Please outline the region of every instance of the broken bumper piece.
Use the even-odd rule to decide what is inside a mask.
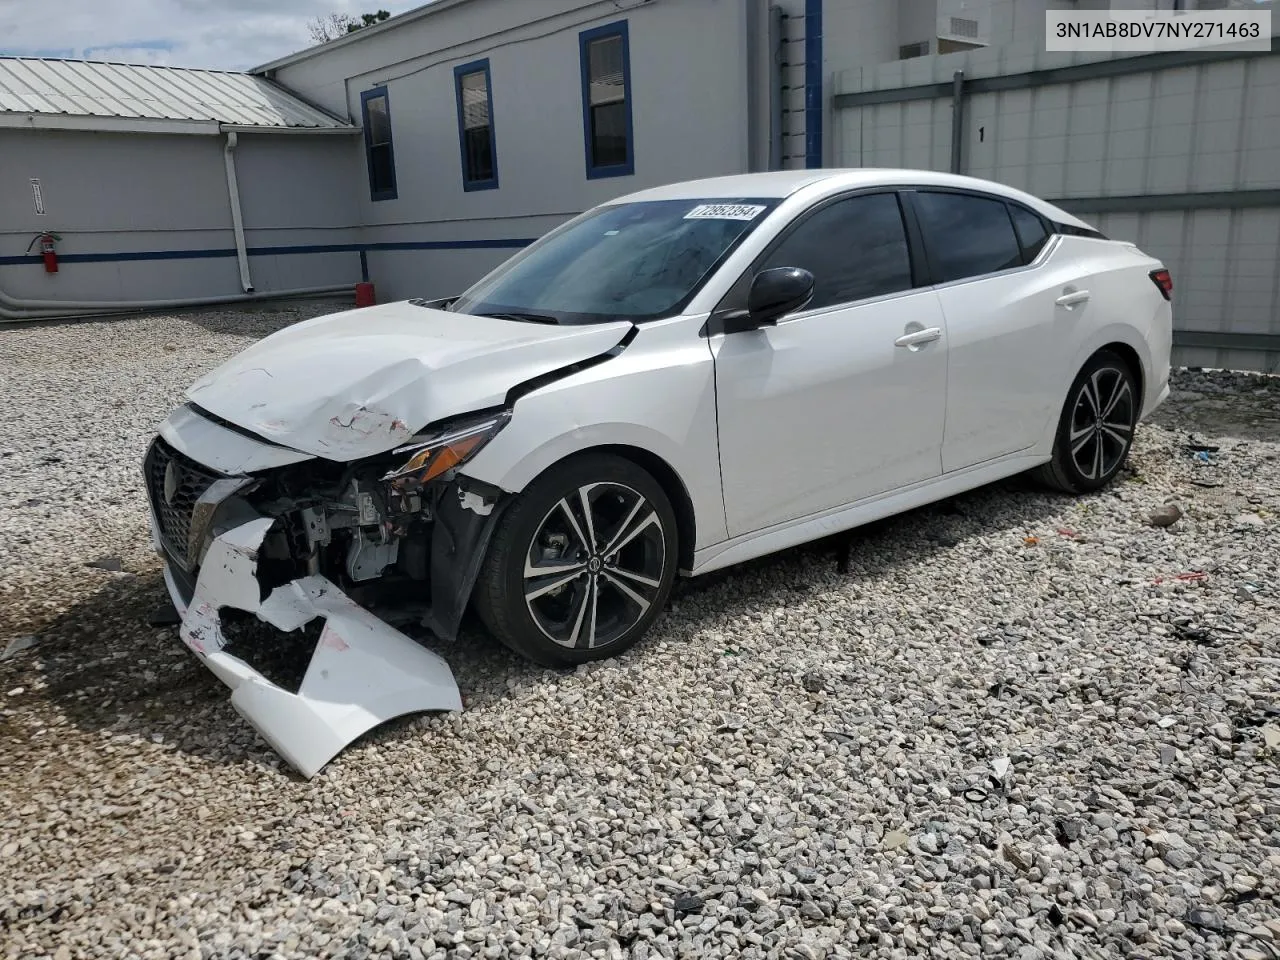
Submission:
[[[356,604],[324,576],[309,576],[276,588],[263,601],[257,574],[257,551],[274,521],[261,517],[215,537],[202,563],[190,604],[186,602],[167,563],[164,575],[168,591],[182,618],[181,638],[232,691],[232,705],[288,763],[309,779],[353,741],[382,722],[410,713],[461,710],[461,697],[447,662]],[[320,617],[325,622],[296,695],[275,684],[228,650],[219,612],[227,608],[246,612],[284,632],[298,630]]]

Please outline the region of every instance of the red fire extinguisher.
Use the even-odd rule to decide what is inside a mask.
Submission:
[[[40,253],[42,257],[46,273],[57,273],[59,268],[55,244],[62,238],[58,235],[50,232],[44,232],[35,236],[27,248],[29,253],[38,242],[40,246]]]

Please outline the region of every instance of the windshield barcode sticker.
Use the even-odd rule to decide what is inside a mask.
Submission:
[[[696,207],[685,215],[684,219],[723,219],[749,221],[754,219],[767,208],[761,205],[719,204],[704,204]]]

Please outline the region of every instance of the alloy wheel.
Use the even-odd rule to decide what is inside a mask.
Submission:
[[[1110,366],[1104,366],[1093,372],[1081,386],[1073,408],[1069,435],[1070,453],[1074,465],[1085,479],[1092,481],[1108,476],[1116,470],[1125,457],[1133,437],[1135,404],[1130,378],[1124,370]]]
[[[540,521],[526,555],[523,576],[524,601],[535,624],[554,644],[575,649],[591,649],[613,643],[635,626],[649,611],[660,592],[667,563],[665,530],[658,512],[647,498],[631,487],[614,481],[586,484],[560,499]]]

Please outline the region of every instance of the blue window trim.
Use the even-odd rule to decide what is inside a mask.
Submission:
[[[378,201],[396,199],[398,195],[392,129],[390,118],[389,93],[387,87],[383,85],[361,92],[361,109],[363,132],[371,201]],[[372,145],[368,111],[368,101],[380,97],[386,98],[389,136],[387,146],[390,157],[391,185],[388,189],[380,190],[375,189],[372,156]]]
[[[632,113],[632,88],[629,49],[629,35],[627,21],[623,20],[584,31],[579,34],[585,162],[587,179],[594,179],[633,175],[635,171]],[[623,75],[625,93],[627,156],[625,163],[605,166],[595,165],[592,161],[589,46],[593,41],[618,36],[622,39]]]
[[[475,191],[499,188],[499,173],[491,75],[488,57],[454,67],[455,96],[457,111],[459,146],[464,191]],[[465,121],[462,94],[462,78],[467,75],[480,72],[484,74],[487,94],[489,126],[493,157],[493,177],[483,180],[468,180],[466,154]]]
[[[823,125],[824,121],[823,60],[823,0],[806,0],[804,18],[805,29],[804,52],[805,59],[804,68],[805,166],[810,169],[822,168],[823,162]]]

